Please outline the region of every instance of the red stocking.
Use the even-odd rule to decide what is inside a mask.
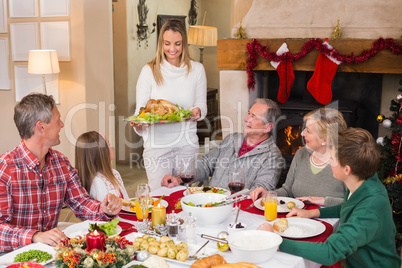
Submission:
[[[279,102],[284,103],[286,102],[290,95],[291,88],[295,79],[294,73],[293,70],[292,63],[288,61],[280,62],[275,62],[271,61],[271,65],[276,69],[280,79],[280,84],[277,98]],[[286,53],[290,51],[289,50],[286,43],[283,43],[276,53],[278,56]]]
[[[341,62],[336,60],[332,56],[328,57],[320,53],[318,56],[313,76],[311,78],[307,84],[307,89],[318,102],[322,104],[326,105],[330,103],[332,99],[332,93],[331,84],[339,65]],[[329,48],[333,48],[327,42],[323,43]]]

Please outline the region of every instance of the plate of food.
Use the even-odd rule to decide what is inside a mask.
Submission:
[[[0,257],[0,266],[9,265],[7,266],[13,265],[12,263],[28,262],[33,259],[37,258],[40,265],[45,265],[53,261],[54,259],[55,252],[54,248],[46,244],[38,242],[39,243],[33,243],[13,251],[6,254]],[[37,257],[39,254],[40,258]]]
[[[323,233],[326,229],[325,225],[321,222],[316,220],[303,218],[298,218],[284,218],[278,219],[273,222],[274,228],[274,232],[282,236],[282,237],[299,239],[312,237]]]
[[[138,124],[159,124],[174,123],[189,120],[192,113],[192,111],[179,106],[174,104],[169,101],[160,99],[161,100],[150,99],[147,103],[145,107],[141,107],[138,115],[133,115],[124,119],[128,121]]]
[[[277,197],[277,212],[280,213],[286,213],[290,212],[293,207],[300,208],[300,209],[304,208],[305,204],[301,201],[293,198],[285,197]],[[265,210],[262,198],[255,200],[254,203],[255,207],[256,207],[261,210]]]
[[[223,188],[208,186],[202,186],[200,187],[189,187],[187,191],[186,189],[183,193],[184,196],[186,196],[190,194],[203,193],[215,193],[222,194],[228,196],[232,193],[228,190]]]
[[[197,260],[193,259],[189,259],[188,257],[193,255],[198,250],[199,250],[201,245],[192,244],[188,244],[185,242],[181,242],[174,240],[167,236],[157,237],[153,237],[149,235],[135,232],[136,233],[131,233],[124,237],[128,240],[132,241],[137,250],[145,250],[152,254],[149,256],[157,256],[162,258],[168,262],[172,262],[177,264],[189,266]],[[197,254],[197,258],[201,258],[213,255],[219,252],[216,247],[208,247],[206,246],[200,250]]]
[[[136,211],[135,202],[136,198],[129,198],[128,203],[123,203],[122,210],[126,212],[135,213],[136,213]],[[155,201],[158,200],[159,200],[160,204],[166,208],[169,206],[168,202],[162,199],[150,197],[149,212],[150,214]],[[123,205],[126,204],[128,205]]]
[[[102,221],[88,221],[90,220],[85,221],[72,225],[68,227],[63,231],[67,237],[72,238],[79,236],[83,237],[84,236],[92,230],[91,224],[92,225],[96,223],[99,228],[104,231],[107,236],[109,237],[113,237],[120,234],[122,232],[122,228],[118,225],[119,220],[116,218],[108,222]]]

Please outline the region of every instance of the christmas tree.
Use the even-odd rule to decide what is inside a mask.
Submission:
[[[385,128],[390,128],[390,137],[378,138],[377,142],[381,145],[382,157],[382,163],[378,174],[380,178],[387,190],[393,212],[393,217],[397,232],[396,237],[396,245],[399,251],[402,243],[402,87],[397,90],[400,92],[395,99],[391,101],[390,111],[394,113],[389,117],[385,117],[382,115],[377,116],[377,122],[382,123]],[[402,86],[402,78],[398,83]]]

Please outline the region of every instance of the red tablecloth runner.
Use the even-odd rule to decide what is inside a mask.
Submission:
[[[175,205],[183,195],[184,189],[170,194],[170,196],[165,196],[163,199],[168,202],[169,205],[166,210],[167,214],[171,213],[174,209],[177,214],[182,209],[175,209]],[[314,242],[323,242],[332,234],[333,230],[332,225],[326,222],[320,221],[325,225],[326,229],[323,233],[317,236],[309,238],[301,239],[293,239],[296,240]],[[252,199],[247,199],[236,203],[241,205],[241,210],[260,215],[264,215],[264,211],[261,210],[255,207],[249,209],[245,209],[252,203]],[[121,218],[133,221],[137,221],[136,214],[132,213],[121,211],[119,215]],[[121,226],[123,230],[129,228],[134,225],[120,221],[119,226]],[[128,231],[122,232],[121,235],[122,236],[126,235],[132,232],[136,231],[136,229],[132,228]],[[310,204],[304,209],[314,209],[319,208],[319,206]],[[323,266],[321,267],[339,268],[341,267],[339,263],[337,263],[331,266]],[[278,218],[286,217],[286,213],[279,213]],[[161,197],[159,196],[152,196],[155,197]]]

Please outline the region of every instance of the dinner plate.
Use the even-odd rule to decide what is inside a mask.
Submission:
[[[54,259],[55,252],[54,248],[46,244],[44,244],[39,242],[37,243],[33,243],[13,251],[6,254],[0,257],[0,266],[7,263],[8,264],[13,263],[16,256],[17,255],[21,253],[26,252],[30,250],[39,250],[44,251],[52,255],[53,257],[53,258],[45,262],[40,263],[44,265],[53,261]]]
[[[232,193],[228,190],[224,188],[214,187],[214,188],[225,191],[220,194],[222,194],[226,196],[230,196],[231,194]],[[189,195],[189,191],[186,189],[183,193],[184,197],[185,196]],[[199,188],[201,191],[202,187],[201,187],[196,187]]]
[[[197,253],[197,257],[200,258],[207,257],[216,254],[220,252],[216,247],[209,247],[207,246],[203,248]],[[161,257],[169,263],[169,262],[183,265],[184,266],[190,266],[197,260],[190,260],[188,258],[185,262],[179,261],[175,259],[170,259],[166,257]],[[196,251],[199,250],[202,245],[202,244],[197,245],[195,244],[188,244],[188,248],[189,254],[188,256],[194,255]],[[137,237],[141,237],[145,234],[141,233],[135,232],[127,235],[124,237],[128,240],[134,242],[135,238]],[[175,241],[175,244],[177,244],[181,241]],[[156,255],[150,255],[153,256],[158,256]],[[203,241],[203,243],[205,242],[207,241]],[[156,239],[159,240],[159,238]]]
[[[273,231],[276,233],[282,236],[282,237],[291,238],[306,238],[316,236],[324,232],[326,228],[324,224],[321,222],[316,220],[303,218],[287,218],[288,222],[288,226],[286,230],[285,231],[281,233],[282,232]],[[273,222],[280,220],[278,219]]]
[[[90,223],[97,223],[98,225],[107,222],[101,221],[88,221],[88,220],[70,226],[63,230],[64,233],[67,237],[72,238],[79,236],[85,236],[88,232],[89,234],[89,227]],[[122,228],[118,225],[116,227],[116,234],[110,236],[108,237],[113,237],[120,234],[122,232]]]
[[[285,197],[277,197],[278,202],[277,203],[277,212],[280,213],[287,213],[291,211],[287,206],[287,203],[291,201],[295,203],[296,207],[301,209],[304,208],[305,204],[301,201],[293,198]],[[255,208],[256,207],[261,210],[262,210],[266,209],[261,204],[261,198],[254,201]],[[281,199],[284,203],[285,202],[284,204],[280,204]]]
[[[130,206],[122,206],[122,210],[126,212],[135,213],[137,212],[130,210]],[[162,199],[160,200],[160,204],[166,208],[168,207],[168,202]],[[151,209],[153,206],[154,205],[149,205],[149,213],[151,213]],[[153,197],[154,201],[158,200],[158,198],[154,198]],[[129,198],[128,200],[135,199],[133,198]]]

